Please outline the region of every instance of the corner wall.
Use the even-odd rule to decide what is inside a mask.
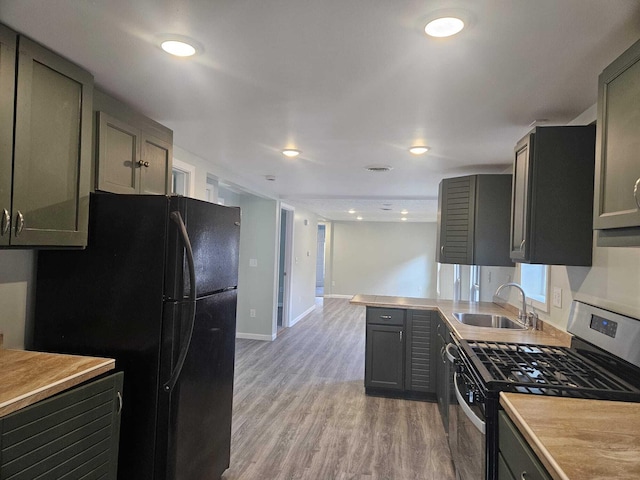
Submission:
[[[312,311],[315,307],[316,260],[317,256],[317,238],[318,226],[317,215],[307,210],[295,206],[294,217],[292,263],[291,289],[290,294],[291,303],[290,316],[291,320],[290,327]]]
[[[36,250],[0,250],[0,303],[1,307],[0,320],[0,332],[4,334],[3,348],[18,349],[25,349],[25,333],[33,319],[33,307],[35,299]]]

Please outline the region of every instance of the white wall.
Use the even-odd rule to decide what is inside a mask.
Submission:
[[[275,338],[275,314],[277,286],[276,272],[279,206],[276,200],[266,199],[251,195],[243,195],[240,202],[242,217],[241,223],[239,279],[237,313],[237,337],[264,340],[271,340]],[[251,310],[255,310],[255,317],[251,317]],[[251,266],[254,259],[256,266]]]
[[[327,236],[328,246],[327,263],[331,264],[326,275],[325,293],[328,289],[332,295],[374,294],[385,295],[436,298],[436,223],[341,222],[332,222],[332,227]]]
[[[295,210],[294,214],[292,264],[291,269],[291,289],[290,296],[291,304],[290,317],[293,324],[312,311],[315,306],[315,296],[318,219],[317,215],[307,210],[294,206]]]
[[[35,296],[35,265],[36,253],[32,250],[0,250],[0,331],[4,336],[4,348],[24,349],[25,343],[25,330],[32,320],[33,316],[33,307]]]

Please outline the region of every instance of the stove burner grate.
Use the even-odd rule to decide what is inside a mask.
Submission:
[[[486,371],[485,380],[489,382],[497,382],[502,384],[502,389],[527,393],[540,393],[550,395],[566,395],[599,398],[603,392],[623,395],[640,393],[638,389],[609,372],[567,347],[560,347],[502,342],[466,341],[474,356]]]

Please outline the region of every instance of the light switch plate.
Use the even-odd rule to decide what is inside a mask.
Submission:
[[[558,287],[554,287],[553,290],[552,304],[553,306],[558,308],[562,308],[562,289]]]

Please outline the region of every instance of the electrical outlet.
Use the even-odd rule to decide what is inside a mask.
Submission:
[[[258,265],[257,259],[250,259],[249,262],[249,266],[252,267],[257,267],[257,263]]]
[[[256,310],[254,309],[250,309],[250,317],[255,318],[256,316]]]
[[[553,306],[558,308],[562,308],[562,289],[558,287],[554,287],[553,289],[552,304]]]

